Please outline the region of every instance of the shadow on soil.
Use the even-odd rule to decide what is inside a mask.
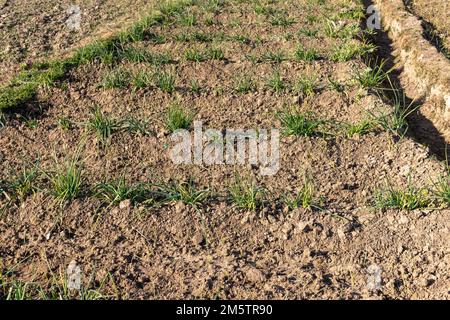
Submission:
[[[422,17],[415,12],[413,4],[411,0],[403,0],[407,11],[416,16],[420,19],[423,30],[423,34],[424,38],[428,40],[432,44],[434,45],[437,50],[443,54],[446,58],[450,59],[450,51],[446,48],[444,44],[444,40],[439,33],[436,27],[431,23],[427,21]]]
[[[436,128],[432,122],[421,114],[419,109],[408,117],[408,121],[409,129],[407,135],[417,142],[427,146],[434,155],[440,160],[446,160],[446,154],[450,154],[450,146]],[[419,106],[424,103],[424,98],[413,99],[407,95],[405,89],[401,86],[400,77],[403,71],[403,68],[395,68],[395,59],[393,54],[394,48],[391,40],[386,32],[379,29],[374,37],[375,44],[378,45],[378,61],[386,60],[385,66],[385,70],[393,70],[390,74],[391,81],[399,90],[400,96],[404,96],[406,98],[405,105]],[[366,8],[374,3],[370,0],[362,0]],[[362,28],[366,28],[365,22],[364,20]],[[393,93],[390,98],[394,101]]]

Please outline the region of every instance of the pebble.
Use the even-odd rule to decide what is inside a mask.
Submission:
[[[130,208],[131,206],[131,200],[127,199],[128,200],[124,200],[119,203],[119,209],[123,210],[126,209]]]
[[[194,245],[200,245],[204,244],[205,240],[204,236],[199,232],[197,233],[192,237],[192,241]]]
[[[253,267],[249,267],[245,272],[246,277],[248,281],[255,283],[264,282],[266,279],[266,277],[263,272],[258,269]]]
[[[184,203],[180,201],[178,201],[175,205],[175,209],[176,213],[180,214],[181,213],[185,210],[186,207]]]
[[[406,224],[410,221],[409,220],[405,215],[401,215],[398,221],[400,224]]]

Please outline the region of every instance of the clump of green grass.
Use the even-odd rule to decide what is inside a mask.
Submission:
[[[282,14],[278,13],[276,14],[271,16],[270,20],[270,24],[273,26],[276,26],[287,27],[295,23],[295,19],[290,17],[285,14]]]
[[[159,191],[162,195],[165,201],[182,201],[183,203],[195,206],[200,204],[204,201],[209,197],[210,193],[209,189],[197,189],[194,182],[191,180],[183,182],[174,182],[160,186]]]
[[[302,61],[314,61],[319,59],[319,56],[316,50],[314,49],[306,49],[300,46],[298,46],[296,50],[295,55],[296,59]]]
[[[435,184],[434,182],[434,188],[433,192],[438,201],[439,202],[449,207],[450,203],[450,174],[447,174],[439,179]]]
[[[51,61],[48,62],[36,64],[26,69],[17,75],[11,80],[11,84],[17,86],[26,86],[31,84],[35,86],[35,88],[39,87],[39,86],[47,88],[54,85],[57,80],[62,78],[65,74],[68,68],[68,63],[59,61]]]
[[[226,1],[220,0],[209,0],[204,4],[204,8],[207,12],[217,14],[220,10],[220,9],[226,5]]]
[[[79,194],[81,190],[82,184],[82,172],[80,168],[77,160],[69,160],[62,164],[57,167],[56,171],[48,175],[49,178],[52,185],[53,193],[56,198],[62,201],[70,201],[76,198]]]
[[[280,115],[280,119],[282,127],[282,134],[285,136],[291,136],[291,135],[308,137],[311,136],[315,136],[323,133],[320,127],[326,122],[322,120],[317,119],[310,114],[302,114],[294,112],[290,110],[286,110]]]
[[[123,68],[120,67],[107,73],[104,77],[101,83],[101,86],[106,89],[121,88],[122,88],[126,87],[129,83],[131,77],[131,73],[127,70]]]
[[[204,23],[207,26],[211,26],[215,24],[215,21],[213,17],[207,16],[206,18],[205,16]]]
[[[37,128],[39,124],[38,120],[34,118],[30,118],[26,116],[20,116],[21,119],[29,129],[35,129]]]
[[[301,93],[307,96],[309,96],[313,95],[316,91],[317,86],[317,82],[316,78],[304,76],[301,76],[297,81],[294,88],[296,92]]]
[[[22,201],[28,196],[32,194],[39,189],[36,184],[37,179],[39,176],[39,171],[37,166],[30,169],[23,168],[21,172],[15,177],[13,181],[10,185],[10,188],[17,198]]]
[[[346,62],[351,60],[354,58],[363,56],[370,53],[374,52],[376,48],[374,45],[360,42],[350,41],[352,42],[347,42],[341,45],[334,46],[331,53],[330,59],[335,62]]]
[[[103,114],[99,107],[92,109],[92,116],[88,122],[88,128],[96,133],[98,139],[104,146],[108,143],[113,132],[117,130],[119,126],[118,122],[107,115]]]
[[[239,93],[246,93],[251,92],[256,90],[256,86],[252,78],[248,76],[244,76],[237,79],[235,85],[235,90]]]
[[[197,25],[197,18],[194,14],[190,13],[186,13],[188,14],[181,15],[179,19],[181,24],[185,26],[193,26]]]
[[[36,93],[37,85],[33,83],[32,84],[16,85],[10,85],[0,88],[0,110],[6,110],[14,108],[19,106],[31,100],[35,97]]]
[[[365,119],[360,122],[353,124],[343,124],[343,131],[345,135],[347,138],[351,138],[357,135],[361,136],[373,131],[377,126],[377,123],[375,119]]]
[[[152,62],[153,58],[152,54],[145,49],[144,48],[134,47],[129,47],[125,49],[124,49],[122,53],[121,54],[121,58],[128,61],[140,63],[144,63],[142,62],[148,63]]]
[[[264,203],[264,196],[265,192],[262,188],[257,186],[252,182],[246,180],[242,180],[240,177],[236,177],[235,182],[230,186],[229,191],[230,197],[232,201],[239,209],[251,211],[255,211],[259,209]]]
[[[181,42],[188,42],[193,40],[191,36],[185,32],[182,32],[173,36],[174,41]]]
[[[78,290],[72,291],[68,289],[68,282],[65,278],[58,281],[52,281],[49,288],[45,288],[41,285],[37,283],[18,280],[6,280],[6,278],[0,274],[0,298],[8,301],[23,300],[70,300],[74,299],[87,300],[94,300],[105,299],[109,298],[101,293],[103,282],[102,280],[100,287],[96,289],[82,286],[78,292]]]
[[[200,93],[201,89],[201,87],[198,81],[199,80],[193,79],[190,82],[190,91],[193,93]]]
[[[280,92],[286,89],[286,87],[287,87],[280,74],[279,71],[275,71],[269,79],[267,84],[269,88],[276,92]]]
[[[269,51],[264,54],[264,60],[271,62],[278,63],[280,63],[286,60],[286,56],[284,52],[282,51]]]
[[[406,189],[396,188],[389,184],[385,189],[377,190],[374,195],[374,199],[373,199],[375,207],[381,209],[385,209],[389,208],[396,209],[412,210],[429,207],[432,203],[429,190],[425,188],[418,188],[412,185],[413,184],[409,181]]]
[[[326,25],[325,28],[325,33],[328,37],[335,38],[348,39],[353,37],[356,36],[360,29],[358,25],[356,24],[339,25],[335,21],[329,20],[328,20]]]
[[[249,36],[238,34],[230,37],[230,41],[231,40],[244,44],[250,44],[252,41]]]
[[[71,64],[75,66],[85,64],[96,61],[102,62],[100,63],[104,64],[112,64],[116,62],[122,51],[118,44],[116,39],[108,39],[103,41],[98,41],[83,47],[79,48],[71,59]]]
[[[193,119],[193,115],[189,112],[188,112],[183,108],[178,105],[180,104],[175,103],[171,105],[170,104],[167,116],[166,125],[168,129],[172,132],[173,132],[179,129],[187,129],[189,128],[191,124]]]
[[[330,77],[327,78],[329,86],[330,89],[335,91],[339,93],[344,93],[345,91],[345,85]]]
[[[73,123],[69,118],[65,117],[60,117],[58,120],[58,124],[60,128],[66,131],[71,130],[74,125]]]
[[[175,89],[175,76],[174,74],[170,72],[159,71],[154,74],[154,79],[156,87],[157,87],[164,92],[168,93],[172,93]]]
[[[137,73],[132,76],[132,78],[131,82],[134,89],[142,89],[148,87],[152,84],[153,79],[153,75],[148,71],[146,70],[139,70]]]
[[[2,288],[5,294],[5,301],[16,301],[33,300],[33,292],[36,291],[32,283],[20,281],[13,281],[9,283],[2,283]]]
[[[140,63],[149,63],[155,65],[159,65],[171,63],[173,59],[169,53],[152,53],[143,48],[135,47],[129,47],[125,49],[121,54],[121,58],[128,61]]]
[[[358,20],[358,21],[364,18],[365,16],[365,15],[364,11],[360,8],[354,8],[341,12],[339,12],[337,16],[340,19],[345,19]]]
[[[321,20],[317,15],[313,14],[308,14],[306,17],[306,22],[311,25],[312,25],[320,21]]]
[[[307,37],[313,38],[317,36],[318,32],[318,30],[306,28],[300,28],[298,32],[301,35],[303,35]]]
[[[149,121],[147,120],[139,120],[135,118],[131,117],[128,118],[123,120],[120,124],[120,128],[128,132],[136,134],[147,135],[151,134],[150,130],[148,128]]]
[[[201,42],[210,42],[213,40],[213,36],[214,35],[201,32],[194,32],[190,38],[191,39],[194,41]]]
[[[173,59],[170,53],[155,53],[157,54],[152,54],[152,55],[150,63],[157,66],[165,64],[168,64],[173,62]]]
[[[298,208],[311,209],[321,209],[320,200],[316,199],[314,185],[312,179],[306,178],[303,185],[297,193],[293,196],[284,198],[284,202],[290,210]]]
[[[187,49],[185,52],[185,56],[186,60],[194,62],[201,62],[206,60],[205,56],[198,50],[196,49]]]
[[[266,16],[268,16],[272,15],[276,13],[276,10],[272,7],[268,5],[256,2],[253,8],[255,13],[258,14]]]
[[[116,181],[99,183],[95,186],[93,192],[95,196],[100,199],[109,206],[116,205],[125,200],[129,200],[133,203],[142,203],[146,204],[150,203],[154,203],[155,199],[155,194],[151,189],[150,185],[141,183],[133,185],[128,185],[124,178],[122,178]]]
[[[378,115],[371,115],[377,119],[378,125],[384,130],[392,134],[397,137],[402,138],[405,136],[409,128],[408,117],[419,109],[421,105],[415,105],[413,101],[408,104],[407,99],[404,93],[401,93],[391,85],[393,89],[391,91],[394,95],[392,100],[392,111],[389,113]]]
[[[383,82],[389,77],[390,70],[388,71],[384,71],[385,61],[384,59],[380,64],[375,64],[375,67],[368,67],[362,71],[357,71],[355,75],[355,80],[359,83],[361,87],[367,89],[380,87]]]
[[[158,10],[163,14],[168,16],[173,15],[177,13],[180,13],[186,6],[190,4],[190,1],[163,1],[159,3],[158,4]]]
[[[213,47],[208,49],[208,57],[213,60],[225,60],[225,56],[223,51],[222,50],[222,49],[215,47]]]

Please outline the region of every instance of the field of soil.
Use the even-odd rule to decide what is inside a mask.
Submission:
[[[365,7],[358,1],[332,0],[199,0],[160,5],[144,33],[121,46],[104,46],[111,51],[93,50],[94,58],[70,69],[54,83],[40,85],[34,97],[0,115],[0,299],[322,299],[448,299],[450,295],[450,199],[448,165],[408,133],[406,118],[415,110],[399,92],[393,100],[387,74],[369,62],[376,61],[376,51],[368,33],[360,29]],[[36,25],[27,27],[31,35],[21,32],[29,15],[23,2],[6,0],[2,10],[9,18],[10,28],[0,41],[0,48],[10,47],[1,65],[7,75],[19,71],[18,63],[32,56],[41,57],[76,45],[106,22],[141,12],[138,1],[111,9],[111,2],[88,2],[85,18],[89,26],[73,38],[47,21],[64,20],[64,5],[41,0],[38,6],[31,6]],[[259,165],[175,165],[169,155],[174,144],[170,131],[179,128],[193,129],[193,121],[202,121],[204,129],[280,129],[280,170],[273,176],[261,176]],[[69,290],[67,267],[76,264],[81,270],[81,288]],[[42,8],[54,8],[45,15]]]
[[[435,28],[431,32],[431,37],[434,38],[439,37],[439,40],[434,39],[438,41],[441,46],[445,48],[447,52],[450,52],[450,2],[443,0],[410,0],[406,2],[410,5],[410,6],[415,14],[431,24]]]

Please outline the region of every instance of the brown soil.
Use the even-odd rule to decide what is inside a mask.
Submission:
[[[366,299],[449,299],[450,255],[449,249],[450,209],[380,210],[373,207],[373,192],[387,184],[404,187],[410,182],[419,187],[428,185],[444,174],[446,168],[426,148],[407,137],[395,143],[391,134],[380,130],[354,138],[334,137],[285,137],[280,140],[281,170],[274,176],[262,177],[257,166],[176,166],[169,158],[171,138],[164,125],[168,105],[175,101],[195,112],[195,120],[202,120],[205,128],[281,128],[277,114],[289,105],[300,111],[312,112],[324,119],[355,123],[374,113],[391,108],[376,95],[353,84],[352,73],[367,67],[359,60],[336,63],[327,59],[311,62],[285,61],[278,65],[268,62],[251,63],[245,56],[280,50],[292,56],[297,44],[316,48],[325,58],[334,46],[349,40],[331,39],[324,34],[321,22],[307,23],[307,16],[338,12],[342,7],[340,1],[328,1],[322,6],[307,6],[306,1],[279,4],[296,22],[287,28],[272,26],[247,3],[230,2],[213,16],[216,24],[207,27],[203,22],[204,9],[194,6],[190,10],[200,18],[197,27],[186,27],[176,24],[155,28],[154,32],[169,38],[163,45],[146,42],[138,44],[153,52],[171,52],[175,63],[160,67],[177,73],[176,92],[170,95],[152,87],[136,91],[129,89],[99,89],[99,83],[110,68],[99,63],[84,66],[72,72],[66,82],[58,87],[41,90],[38,100],[23,114],[36,120],[38,127],[32,128],[18,115],[10,115],[6,126],[0,130],[0,181],[11,181],[22,168],[36,162],[43,172],[53,171],[56,164],[79,152],[83,169],[84,192],[75,200],[62,206],[55,200],[45,174],[37,191],[22,201],[11,201],[5,196],[0,197],[0,270],[7,281],[35,282],[46,290],[62,280],[67,267],[73,259],[82,267],[84,285],[100,289],[104,297],[142,299],[208,298],[239,299]],[[196,207],[177,202],[151,206],[124,201],[118,206],[107,207],[88,192],[96,183],[123,177],[131,183],[194,180],[198,189],[212,189],[215,196]],[[85,125],[95,105],[118,120],[131,116],[148,120],[153,135],[136,135],[124,132],[114,133],[108,146],[102,149]],[[183,50],[194,47],[204,49],[211,44],[174,42],[173,35],[194,30],[207,33],[224,32],[229,35],[244,35],[252,40],[244,43],[229,39],[215,44],[224,50],[227,61],[187,62]],[[254,213],[239,209],[225,196],[236,175],[247,177],[266,189],[268,202]],[[305,176],[311,176],[324,210],[297,209],[290,211],[275,200],[295,192],[303,185]],[[317,94],[307,97],[287,91],[276,93],[266,87],[267,80],[278,68],[285,82],[293,83],[300,75],[312,75],[318,78]],[[258,86],[258,92],[239,94],[232,89],[236,80],[243,75],[251,75]],[[381,268],[382,286],[377,290],[368,290],[369,271],[374,265]],[[329,88],[329,76],[345,85],[345,95]],[[316,39],[296,33],[301,27],[320,30]],[[121,67],[133,70],[157,68],[144,64],[122,63]],[[199,81],[203,90],[198,95],[187,90],[192,79]],[[75,123],[71,130],[63,130],[57,123],[63,116]]]
[[[443,39],[443,45],[446,49],[450,51],[450,2],[443,0],[411,0],[412,7],[415,13],[422,18],[433,25],[437,30],[438,35]]]

